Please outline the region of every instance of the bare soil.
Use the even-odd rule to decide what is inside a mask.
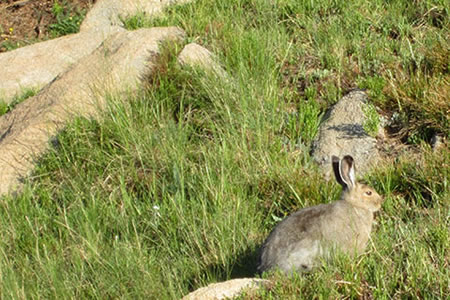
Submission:
[[[56,19],[52,11],[52,9],[56,0],[0,0],[0,52],[4,52],[8,50],[12,47],[24,46],[42,40],[50,39],[49,30],[49,25],[56,23]],[[80,11],[87,12],[96,0],[58,0],[59,4],[63,5],[73,12]]]

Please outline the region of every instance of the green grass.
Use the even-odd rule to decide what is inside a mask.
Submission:
[[[374,137],[376,137],[379,131],[381,120],[380,122],[380,117],[374,105],[370,103],[366,103],[368,104],[364,104],[362,109],[366,119],[364,124],[363,125],[364,130],[370,135]]]
[[[56,20],[56,22],[49,25],[49,31],[52,38],[54,38],[70,34],[77,33],[84,18],[86,14],[86,11],[77,9],[72,6],[66,1],[60,2],[56,0],[55,1],[52,8],[52,13]]]
[[[0,98],[0,116],[1,116],[11,111],[15,106],[29,98],[37,94],[38,90],[35,88],[27,88],[22,91],[18,94],[13,97],[11,101],[6,101]]]
[[[448,68],[444,68],[448,33],[447,8],[440,1],[405,2],[355,1],[352,5],[334,1],[303,2],[299,1],[204,1],[169,8],[163,16],[151,20],[141,15],[125,20],[127,27],[178,25],[187,32],[188,42],[196,41],[214,52],[232,80],[224,81],[195,69],[183,69],[175,61],[181,46],[165,47],[158,61],[156,74],[148,76],[146,87],[136,95],[111,97],[100,121],[77,119],[59,135],[52,149],[42,158],[21,193],[0,198],[0,290],[3,298],[130,298],[175,299],[211,282],[254,275],[258,248],[278,220],[300,208],[337,199],[340,191],[336,183],[324,181],[309,155],[309,149],[324,111],[351,88],[367,88],[371,102],[385,113],[399,115],[398,132],[405,141],[415,136],[414,144],[420,154],[393,156],[364,178],[386,198],[366,253],[354,261],[344,256],[306,276],[287,277],[276,273],[262,275],[275,281],[270,289],[242,297],[260,299],[361,298],[445,298],[449,293],[449,176],[450,152],[447,145],[434,153],[426,143],[431,133],[448,134],[448,117],[445,112],[448,90],[442,83],[448,81]]]

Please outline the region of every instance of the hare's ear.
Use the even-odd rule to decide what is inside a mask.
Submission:
[[[341,176],[340,169],[340,161],[339,157],[333,155],[332,158],[332,165],[334,173],[336,180],[343,188],[347,188],[347,184],[344,181]]]
[[[355,172],[354,163],[354,159],[349,155],[347,155],[343,157],[343,158],[340,162],[339,168],[339,172],[341,179],[347,187],[348,189],[352,189],[356,184]]]

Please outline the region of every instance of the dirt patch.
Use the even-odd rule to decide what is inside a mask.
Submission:
[[[59,12],[60,16],[84,16],[96,0],[74,0],[68,1],[62,0],[58,1],[54,0],[1,0],[0,5],[0,52],[4,52],[10,50],[37,42],[41,40],[46,40],[58,36],[51,32],[50,26],[62,21],[57,19],[57,13],[55,10],[55,3],[60,7]],[[62,27],[66,25],[70,26],[72,24],[62,24]]]

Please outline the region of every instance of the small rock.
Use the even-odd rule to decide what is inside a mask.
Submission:
[[[223,282],[218,283],[214,283],[202,288],[198,289],[182,298],[182,300],[210,300],[231,299],[242,294],[246,289],[246,291],[258,289],[270,283],[270,281],[268,280],[253,278],[243,278],[241,279],[234,279]]]
[[[437,134],[434,134],[432,137],[431,142],[431,144],[430,142],[433,152],[439,151],[438,150],[443,147],[444,143],[444,138],[441,136]]]
[[[200,67],[207,71],[212,71],[217,75],[222,78],[226,78],[226,72],[221,68],[213,54],[207,49],[195,43],[192,43],[185,46],[183,50],[180,53],[178,57],[178,62],[182,65],[188,65],[192,67]]]
[[[313,143],[312,152],[313,157],[325,174],[326,178],[330,178],[332,173],[331,166],[331,155],[341,157],[348,154],[354,157],[359,174],[363,174],[369,170],[379,157],[376,139],[365,132],[363,125],[366,121],[366,117],[363,111],[363,105],[367,100],[367,95],[362,90],[354,90],[345,96],[327,112],[325,119],[321,125],[317,136]]]

